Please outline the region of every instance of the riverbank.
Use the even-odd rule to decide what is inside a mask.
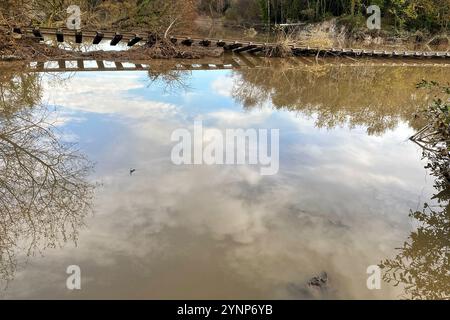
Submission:
[[[36,29],[28,28],[13,32],[7,29],[0,34],[3,38],[0,48],[0,59],[4,61],[19,60],[47,61],[51,59],[134,60],[163,59],[199,59],[207,57],[220,57],[225,51],[244,53],[250,52],[262,56],[272,57],[311,56],[317,57],[334,56],[359,57],[364,56],[372,57],[417,58],[450,58],[449,50],[441,47],[441,50],[431,50],[403,45],[395,47],[387,47],[381,44],[371,46],[361,45],[361,42],[346,43],[342,45],[339,41],[343,32],[337,32],[336,25],[332,24],[327,26],[323,24],[318,28],[303,29],[294,33],[279,32],[276,38],[269,42],[248,42],[239,38],[225,40],[200,37],[168,37],[155,34],[149,34],[144,41],[138,39],[142,44],[128,48],[124,46],[122,50],[112,50],[106,51],[97,49],[103,47],[96,44],[82,43],[73,43],[65,37],[68,42],[61,43],[56,41],[55,35],[58,29],[44,28],[36,33]],[[64,35],[70,38],[75,34],[65,31],[62,35],[64,42]],[[85,38],[89,38],[86,34],[95,35],[95,30],[85,31]],[[109,32],[109,39],[116,38],[115,33]],[[124,42],[130,41],[125,34]],[[381,39],[380,31],[377,39]]]
[[[431,51],[450,51],[450,38],[447,32],[414,31],[398,31],[386,26],[380,30],[370,30],[362,23],[356,26],[343,19],[333,18],[325,21],[314,23],[304,23],[288,26],[272,25],[271,32],[267,32],[267,26],[246,24],[239,25],[231,24],[224,19],[212,19],[206,16],[196,18],[195,25],[195,32],[197,36],[220,38],[224,39],[231,38],[238,38],[246,41],[261,42],[273,42],[290,40],[289,42],[296,45],[324,48],[334,47],[339,48],[350,48],[405,51],[406,50]]]

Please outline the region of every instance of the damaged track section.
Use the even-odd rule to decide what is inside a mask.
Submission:
[[[288,41],[282,41],[271,43],[244,42],[239,40],[201,39],[186,37],[163,37],[151,33],[147,33],[145,45],[116,53],[100,51],[81,54],[73,52],[72,58],[115,59],[132,59],[173,58],[196,59],[204,57],[219,57],[223,52],[248,53],[271,57],[308,56],[324,57],[329,56],[390,58],[450,58],[450,52],[414,51],[397,51],[333,48],[315,48],[300,46]],[[129,46],[133,46],[144,39],[136,34],[122,34],[114,32],[85,31],[63,30],[52,28],[25,28],[21,29],[15,28],[15,32],[9,30],[9,34],[16,38],[20,37],[31,38],[38,42],[42,42],[44,36],[54,36],[58,42],[63,42],[65,37],[72,37],[80,44],[83,38],[91,38],[93,44],[97,44],[103,39],[111,39],[110,45],[115,46],[121,41],[127,41]],[[40,56],[33,56],[34,61]],[[51,55],[52,58],[59,57]]]
[[[169,39],[153,34],[149,34],[143,45],[133,47],[128,50],[118,51],[100,51],[82,52],[65,50],[48,44],[44,42],[44,36],[37,28],[31,37],[17,28],[13,29],[4,26],[0,26],[0,60],[5,61],[21,60],[46,61],[50,59],[133,59],[137,60],[156,59],[170,59],[174,58],[189,59],[198,59],[206,57],[220,57],[223,53],[225,49],[218,47],[207,47],[200,45],[191,45],[187,46],[181,43],[175,43]]]

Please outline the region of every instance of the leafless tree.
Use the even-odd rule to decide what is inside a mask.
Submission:
[[[50,115],[43,106],[33,105],[39,102],[39,94],[28,91],[41,87],[35,84],[24,88],[22,82],[27,76],[18,77],[13,75],[9,81],[0,82],[0,280],[6,281],[14,278],[18,255],[31,256],[48,248],[61,246],[68,241],[77,241],[79,228],[83,226],[84,219],[89,212],[94,187],[88,182],[87,177],[92,168],[90,163],[74,146],[60,142],[56,128],[48,119]],[[21,106],[12,111],[11,106]],[[38,96],[36,100],[27,99]]]

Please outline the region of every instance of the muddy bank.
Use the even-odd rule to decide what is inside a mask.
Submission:
[[[165,59],[199,59],[207,57],[220,57],[223,53],[223,48],[209,48],[195,45],[189,46],[174,44],[170,41],[166,39],[152,36],[144,45],[121,51],[95,51],[87,52],[69,51],[37,41],[33,38],[25,37],[0,27],[0,61],[12,61],[21,60],[46,61],[50,59],[79,59],[132,60]]]

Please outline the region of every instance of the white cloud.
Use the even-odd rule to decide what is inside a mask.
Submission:
[[[259,109],[254,109],[245,113],[226,109],[209,113],[205,116],[207,118],[215,120],[218,127],[230,128],[234,128],[238,127],[243,128],[247,128],[253,126],[261,125],[267,121],[273,113],[272,109],[268,107],[263,107]]]
[[[231,97],[233,88],[235,81],[235,77],[229,76],[219,76],[211,83],[211,87],[214,92],[219,95],[226,97]]]
[[[350,131],[346,129],[316,130],[313,119],[307,121],[288,112],[277,112],[283,126],[294,128],[291,133],[281,131],[281,137],[293,134],[289,144],[281,144],[282,162],[278,176],[260,177],[251,167],[219,166],[174,166],[169,162],[167,148],[171,130],[177,127],[190,127],[194,124],[178,119],[176,106],[128,95],[128,90],[144,88],[137,76],[121,74],[117,77],[69,79],[67,91],[47,93],[50,100],[72,110],[121,115],[121,124],[127,128],[123,138],[128,144],[116,144],[106,137],[104,154],[96,154],[100,159],[98,166],[110,165],[97,192],[95,216],[88,221],[89,230],[82,232],[78,249],[47,252],[47,260],[28,274],[21,273],[21,283],[25,286],[38,283],[39,291],[28,293],[37,295],[47,288],[49,296],[55,295],[62,282],[42,281],[53,278],[62,265],[81,262],[92,280],[82,293],[93,297],[120,296],[131,290],[134,297],[165,297],[192,298],[192,292],[221,293],[227,283],[236,284],[229,292],[248,298],[262,292],[275,298],[290,296],[307,298],[309,293],[303,290],[307,279],[325,270],[332,280],[332,296],[340,298],[371,298],[379,292],[369,292],[365,286],[365,268],[389,256],[409,232],[408,205],[423,184],[418,182],[423,173],[419,154],[414,154],[414,146],[402,143],[409,131],[402,126],[380,137],[370,137],[358,130]],[[204,119],[213,121],[211,128],[262,126],[272,120],[273,110],[266,106],[245,113],[226,109],[205,114]],[[230,93],[229,78],[216,80],[215,89],[223,94]],[[178,275],[189,279],[191,285],[172,280]],[[129,162],[138,169],[132,177],[128,174]],[[11,283],[12,295],[20,291],[20,284]],[[384,297],[395,297],[393,292],[388,290]],[[204,281],[209,274],[212,280]]]
[[[176,113],[176,106],[172,104],[155,101],[153,101],[128,94],[130,90],[145,88],[145,84],[138,75],[134,74],[119,76],[110,73],[102,74],[97,74],[93,77],[77,77],[66,79],[63,83],[65,90],[61,90],[61,87],[56,89],[49,87],[46,81],[44,87],[46,95],[43,99],[51,104],[60,105],[67,109],[86,112],[110,114],[120,114],[129,118],[156,117],[164,117],[168,114]]]

